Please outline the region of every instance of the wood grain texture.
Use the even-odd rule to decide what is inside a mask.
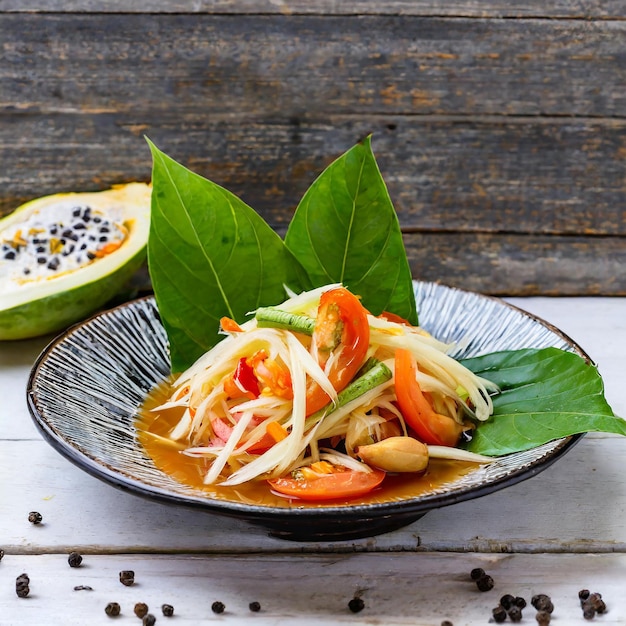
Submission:
[[[422,280],[443,282],[452,286],[497,295],[534,295],[538,293],[551,296],[596,295],[623,295],[626,291],[626,246],[622,237],[572,237],[502,234],[414,233],[405,235],[405,242],[413,276]]]
[[[626,140],[626,126],[620,122],[586,124],[574,121],[492,125],[465,121],[451,125],[442,120],[425,122],[411,118],[394,118],[395,130],[389,130],[387,118],[330,121],[313,125],[265,125],[259,121],[238,127],[174,122],[143,124],[140,132],[114,115],[70,116],[25,116],[21,120],[24,133],[18,145],[9,145],[10,139],[0,126],[0,134],[11,170],[0,174],[6,211],[31,196],[71,189],[97,188],[134,179],[149,180],[150,173],[149,152],[140,133],[145,132],[164,150],[196,171],[238,194],[282,234],[299,199],[325,165],[369,131],[374,131],[374,147],[405,233],[405,242],[414,276],[493,294],[526,295],[626,294],[626,275],[622,270],[626,261],[623,162],[607,160],[606,153],[617,152]],[[515,145],[514,149],[501,152],[501,145]],[[52,138],[46,145],[38,137]]]
[[[8,626],[39,625],[79,626],[110,623],[103,610],[111,600],[119,603],[123,612],[113,623],[141,623],[132,612],[136,602],[145,602],[159,625],[171,623],[198,626],[221,623],[237,626],[327,626],[345,624],[400,626],[404,625],[435,626],[447,619],[459,626],[482,626],[493,622],[492,611],[504,593],[524,597],[529,604],[524,610],[522,624],[535,624],[535,611],[529,603],[534,594],[548,593],[554,605],[553,624],[584,624],[577,591],[585,587],[602,593],[608,611],[591,622],[607,626],[624,625],[626,606],[622,583],[626,560],[623,554],[552,555],[376,554],[279,556],[258,555],[209,557],[186,555],[163,557],[147,555],[88,555],[79,569],[68,568],[66,553],[37,556],[5,555],[0,576],[3,589],[3,624]],[[474,567],[481,567],[492,575],[496,585],[491,592],[480,593],[468,575]],[[31,596],[19,600],[12,590],[15,577],[26,571],[30,576]],[[118,581],[120,570],[135,570],[135,586],[123,587]],[[348,602],[357,594],[363,599],[364,609],[356,615],[349,611]],[[172,619],[162,617],[161,606],[166,601],[176,609]],[[221,616],[211,612],[211,604],[218,599],[227,608]],[[260,602],[261,612],[252,614],[248,608],[251,601]],[[76,585],[90,586],[90,590],[74,591]]]
[[[108,0],[104,2],[96,0],[0,0],[0,11],[8,12],[147,13],[266,14],[294,15],[299,14],[360,15],[402,15],[496,17],[517,18],[521,17],[582,18],[623,18],[625,12],[622,0],[561,0],[547,4],[540,0],[517,0],[509,2],[505,0],[461,0],[443,3],[430,0],[391,0],[387,2],[372,2],[368,0],[242,0],[196,0],[192,3],[185,0],[143,0],[140,5],[121,0]]]
[[[282,233],[299,199],[323,167],[369,132],[374,134],[373,145],[398,213],[416,276],[497,294],[625,294],[626,178],[626,25],[617,2],[559,3],[541,10],[538,3],[459,2],[439,11],[435,3],[341,3],[199,2],[181,13],[182,3],[159,1],[121,13],[120,3],[95,4],[91,2],[14,4],[0,2],[0,56],[0,216],[32,197],[60,191],[98,189],[120,182],[150,179],[150,161],[144,133],[173,157],[239,195]]]
[[[626,21],[548,20],[507,20],[405,16],[262,16],[119,14],[0,14],[3,48],[0,75],[3,85],[0,107],[43,112],[132,112],[138,116],[152,112],[226,114],[241,119],[251,115],[285,119],[306,114],[436,114],[625,116],[626,95],[622,87],[626,79]]]
[[[0,195],[5,213],[17,200],[67,189],[90,189],[135,179],[149,180],[151,160],[143,135],[149,136],[160,148],[196,172],[230,189],[252,206],[275,228],[285,227],[299,200],[324,167],[368,133],[373,133],[372,145],[404,230],[622,236],[626,231],[625,199],[626,120],[593,121],[534,118],[510,121],[397,116],[330,116],[325,119],[269,120],[249,117],[243,124],[222,116],[206,120],[198,115],[165,116],[114,114],[17,114],[4,117],[8,123],[0,125],[0,145],[7,168],[0,172]]]
[[[364,539],[337,541],[294,542],[270,537],[265,529],[240,520],[142,499],[104,484],[76,467],[41,440],[17,441],[0,440],[2,492],[0,526],[3,550],[15,554],[39,554],[77,550],[90,553],[155,553],[247,554],[253,552],[295,554],[310,552],[374,552],[378,551],[514,553],[626,553],[626,529],[623,523],[623,504],[626,499],[622,460],[626,452],[626,438],[588,435],[555,464],[537,476],[483,497],[431,511],[414,523],[393,532]],[[28,512],[34,510],[42,514],[45,523],[35,528],[27,522]],[[594,521],[590,521],[591,512],[595,512]]]

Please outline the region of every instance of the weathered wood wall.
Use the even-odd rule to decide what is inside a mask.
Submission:
[[[201,1],[152,0],[134,4],[124,2],[0,0],[0,213],[6,213],[26,199],[57,191],[95,189],[130,180],[149,180],[151,163],[144,134],[177,160],[235,192],[256,209],[281,233],[301,196],[323,167],[368,133],[401,220],[414,276],[493,294],[626,295],[626,3],[617,0],[555,3],[469,0],[445,4],[422,1]]]

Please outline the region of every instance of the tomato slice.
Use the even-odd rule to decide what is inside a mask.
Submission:
[[[369,345],[369,326],[366,309],[362,305],[357,297],[344,288],[340,287],[326,291],[321,295],[312,340],[312,350],[320,366],[324,368],[331,355],[334,357],[328,375],[330,381],[337,392],[343,390],[351,381],[365,360]],[[314,380],[307,385],[306,412],[309,415],[320,409],[330,402],[330,398]]]
[[[417,363],[411,352],[406,349],[397,349],[395,353],[395,375],[394,382],[398,406],[406,422],[415,432],[418,438],[424,443],[432,445],[440,445],[454,447],[458,441],[464,427],[451,417],[436,413],[422,392],[416,379]]]
[[[267,481],[272,489],[282,494],[303,500],[320,501],[343,498],[351,498],[360,496],[368,493],[377,487],[385,477],[385,471],[374,469],[370,472],[362,472],[345,468],[336,468],[340,471],[324,474],[319,474],[318,477],[298,479],[290,477],[284,477]]]

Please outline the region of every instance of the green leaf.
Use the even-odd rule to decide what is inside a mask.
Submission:
[[[385,310],[401,316],[413,324],[417,325],[417,314],[411,274],[396,213],[372,152],[369,137],[335,161],[313,183],[299,204],[286,234],[285,243],[305,269],[315,287],[341,281],[353,293],[361,296],[364,306],[376,316]]]
[[[502,392],[493,397],[494,413],[490,419],[478,426],[467,449],[480,454],[497,456],[530,449],[556,439],[579,433],[592,432],[605,432],[626,435],[626,421],[614,415],[603,394],[603,383],[596,367],[575,354],[554,348],[544,348],[500,352],[460,361],[469,369],[497,384]]]
[[[219,341],[219,319],[226,315],[242,323],[256,307],[278,304],[285,299],[284,284],[299,291],[304,281],[298,264],[280,238],[255,211],[230,192],[180,165],[149,142],[153,158],[151,227],[148,246],[148,260],[151,279],[160,316],[168,335],[173,372],[184,370]]]

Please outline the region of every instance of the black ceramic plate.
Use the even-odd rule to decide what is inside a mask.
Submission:
[[[380,504],[327,506],[323,508],[283,508],[245,504],[209,498],[203,491],[179,483],[156,467],[138,443],[134,425],[137,409],[149,391],[170,374],[167,341],[153,298],[143,298],[100,314],[72,328],[52,342],[39,357],[30,375],[27,394],[31,415],[45,438],[53,447],[85,471],[115,486],[135,494],[167,503],[197,508],[246,520],[266,527],[273,536],[305,541],[359,538],[393,530],[417,520],[429,510],[485,495],[537,474],[561,456],[578,440],[580,436],[561,439],[528,451],[509,455],[418,497],[406,500]],[[456,357],[466,357],[507,349],[553,346],[586,355],[578,346],[556,328],[498,299],[435,284],[416,282],[415,291],[421,325],[442,341],[457,342]]]

